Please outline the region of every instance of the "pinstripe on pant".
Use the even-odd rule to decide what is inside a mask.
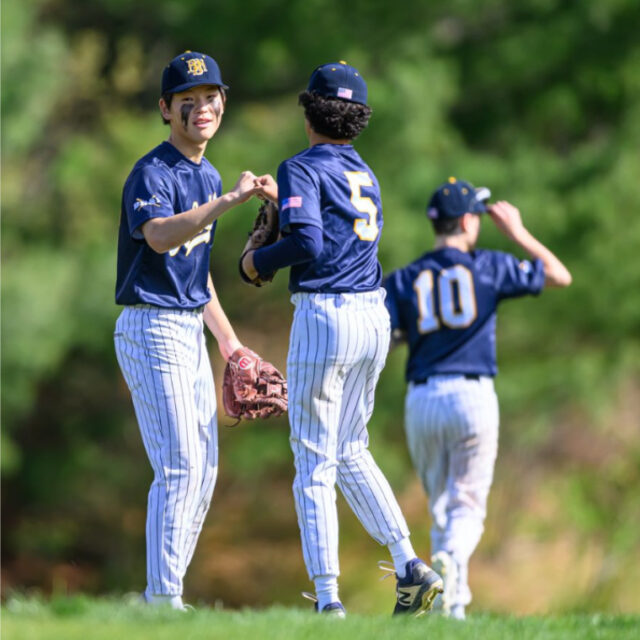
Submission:
[[[295,293],[291,298],[295,306],[287,365],[289,396],[290,439],[296,471],[293,488],[305,562],[310,578],[323,575],[339,575],[338,548],[338,527],[335,486],[336,481],[348,503],[369,534],[381,544],[389,544],[408,536],[408,528],[390,487],[368,450],[367,424],[373,410],[375,387],[385,362],[389,344],[390,322],[384,303],[383,290],[369,293],[328,294]]]
[[[131,393],[142,438],[154,475],[148,497],[146,533],[147,545],[147,589],[150,594],[183,595],[183,578],[191,559],[210,504],[217,475],[218,452],[216,399],[213,378],[204,336],[202,312],[172,310],[140,305],[124,308],[116,323],[115,343],[118,362]]]
[[[430,376],[427,384],[410,384],[405,402],[405,424],[409,450],[415,467],[429,496],[432,519],[431,539],[432,553],[443,550],[452,555],[458,566],[459,578],[453,605],[465,605],[472,601],[467,579],[469,559],[482,536],[488,495],[492,481],[498,443],[499,411],[492,379],[487,377],[471,380],[458,375]]]

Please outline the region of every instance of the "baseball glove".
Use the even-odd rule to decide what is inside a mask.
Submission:
[[[273,244],[278,240],[279,232],[279,221],[278,208],[276,204],[266,199],[261,205],[252,230],[241,254],[239,262],[239,269],[242,279],[247,283],[255,286],[260,287],[272,281],[275,275],[275,271],[269,274],[262,276],[257,276],[253,279],[249,278],[242,266],[243,259],[249,251],[255,250]]]
[[[287,383],[284,377],[276,367],[263,359],[247,347],[242,347],[235,350],[228,360],[224,371],[223,384],[223,404],[226,414],[232,418],[252,420],[258,418],[264,419],[282,415],[287,409],[288,398]]]

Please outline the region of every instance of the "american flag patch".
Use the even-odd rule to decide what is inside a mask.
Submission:
[[[281,210],[284,210],[288,208],[300,208],[302,205],[302,196],[293,196],[283,200]]]
[[[337,93],[337,97],[347,99],[351,99],[353,94],[352,90],[347,88],[339,87]]]

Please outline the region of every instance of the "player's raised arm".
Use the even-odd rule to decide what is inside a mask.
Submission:
[[[256,183],[256,177],[251,171],[243,171],[231,191],[211,201],[189,210],[167,217],[155,217],[145,222],[141,227],[141,231],[148,245],[158,253],[164,253],[185,243],[231,208],[247,200],[258,192],[260,188]]]
[[[572,281],[572,276],[566,267],[555,254],[539,241],[525,228],[518,209],[506,201],[499,201],[488,206],[488,211],[497,228],[506,236],[517,244],[533,258],[541,260],[544,266],[545,280],[545,287],[565,287],[570,285]]]

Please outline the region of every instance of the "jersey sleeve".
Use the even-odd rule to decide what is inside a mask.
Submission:
[[[527,295],[537,295],[542,291],[545,281],[544,266],[541,260],[522,260],[510,254],[495,252],[494,256],[495,264],[495,285],[500,299],[512,298]]]
[[[323,229],[320,201],[320,182],[316,173],[305,165],[290,158],[279,166],[277,177],[279,201],[280,229],[286,232],[290,230],[290,224],[309,224]]]
[[[145,166],[132,175],[124,190],[123,202],[127,217],[130,236],[138,240],[144,238],[140,228],[143,223],[150,219],[158,217],[168,217],[175,213],[173,203],[173,188],[169,177],[164,175],[157,167]]]
[[[385,303],[391,319],[391,329],[404,329],[401,321],[398,298],[398,279],[400,275],[398,271],[397,271],[390,274],[383,279],[382,285],[386,292]]]

